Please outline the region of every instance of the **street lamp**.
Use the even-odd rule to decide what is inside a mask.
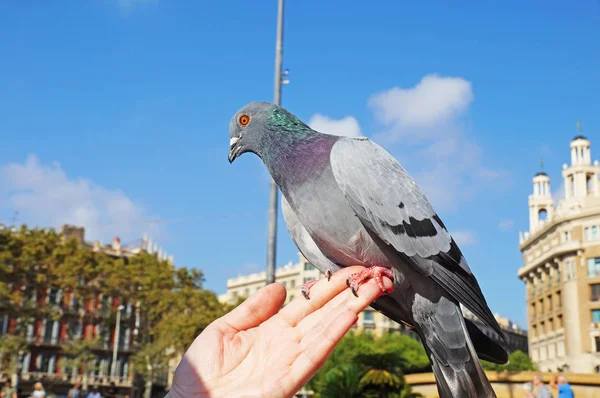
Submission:
[[[116,324],[115,329],[115,334],[113,344],[113,355],[111,367],[111,377],[114,381],[116,375],[116,371],[117,367],[116,365],[119,340],[120,329],[121,311],[125,308],[123,305],[119,305],[117,308]]]
[[[278,189],[275,182],[271,177],[269,200],[268,223],[267,261],[266,284],[275,282],[277,224],[278,196]],[[274,86],[274,103],[279,107],[281,103],[281,88],[282,84],[286,84],[290,81],[284,78],[290,72],[282,70],[283,36],[284,8],[284,0],[278,0],[277,34],[276,39],[275,67]]]

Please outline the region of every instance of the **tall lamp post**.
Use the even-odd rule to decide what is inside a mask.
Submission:
[[[113,345],[113,355],[111,367],[111,378],[114,382],[116,375],[117,365],[116,367],[118,348],[119,342],[120,328],[121,312],[124,308],[124,305],[119,305],[117,309],[116,324],[115,329],[115,333]]]
[[[268,237],[267,260],[267,278],[266,283],[269,284],[275,282],[277,227],[278,193],[278,189],[275,181],[271,178],[270,189],[270,203],[268,217]],[[278,0],[278,14],[275,61],[274,90],[274,103],[279,106],[281,103],[281,85],[287,83],[287,80],[282,82],[283,76],[287,76],[287,70],[282,72],[283,33],[284,0]]]

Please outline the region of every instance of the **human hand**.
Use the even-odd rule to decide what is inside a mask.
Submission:
[[[374,280],[370,280],[359,287],[357,299],[346,286],[346,280],[352,273],[360,271],[364,267],[354,266],[337,271],[329,281],[322,279],[310,289],[310,301],[300,296],[282,308],[286,295],[285,287],[277,283],[271,284],[252,295],[237,308],[210,324],[194,341],[184,356],[176,371],[168,397],[173,398],[206,397],[292,397],[312,376],[323,365],[335,346],[358,319],[357,315],[383,293]],[[385,278],[386,289],[392,289],[392,282]]]

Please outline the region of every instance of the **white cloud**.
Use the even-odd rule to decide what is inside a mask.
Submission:
[[[397,87],[372,95],[367,102],[374,112],[376,119],[385,126],[390,127],[386,133],[392,140],[409,135],[414,135],[414,129],[419,130],[421,138],[428,138],[427,130],[438,127],[453,121],[461,114],[465,112],[474,98],[471,82],[459,77],[441,77],[436,74],[425,75],[416,86],[409,88]]]
[[[314,114],[311,118],[308,124],[313,129],[322,133],[334,135],[355,137],[361,135],[361,131],[358,122],[354,117],[350,116],[345,117],[339,120],[332,119],[326,116],[319,114]]]
[[[459,246],[463,247],[468,246],[475,245],[477,242],[477,236],[474,231],[464,230],[459,230],[450,233]]]
[[[470,200],[479,193],[485,190],[502,190],[507,188],[510,180],[507,172],[493,168],[486,164],[483,149],[470,134],[469,122],[461,117],[467,113],[469,106],[474,99],[471,82],[461,77],[443,77],[436,74],[424,76],[416,86],[405,88],[397,87],[372,95],[368,100],[368,105],[373,112],[376,120],[382,125],[380,131],[373,135],[373,140],[385,146],[405,167],[414,177],[420,187],[437,210],[455,210],[460,204]],[[318,114],[317,121],[324,120],[328,122],[332,120]],[[349,116],[342,120],[354,120],[358,131],[358,124],[353,117]],[[397,148],[394,144],[401,141],[403,146]]]
[[[506,231],[510,230],[514,227],[515,223],[515,220],[511,219],[503,219],[499,221],[498,228],[504,231]]]
[[[146,230],[154,239],[159,232],[155,226],[139,223],[148,216],[143,208],[134,202],[119,190],[112,190],[96,185],[92,181],[80,178],[70,179],[58,162],[54,162],[49,165],[43,165],[35,155],[29,155],[24,163],[12,163],[0,167],[0,207],[19,211],[19,220],[33,226],[58,228],[63,224],[72,224],[86,227],[86,239],[108,241],[117,235],[124,241],[140,238]]]

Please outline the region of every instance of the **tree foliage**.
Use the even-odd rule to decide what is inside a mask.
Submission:
[[[203,273],[198,269],[176,268],[170,263],[144,251],[127,258],[112,256],[91,248],[74,239],[67,240],[60,234],[50,229],[30,229],[23,225],[18,231],[0,230],[0,314],[7,314],[20,322],[10,329],[11,337],[3,337],[0,341],[0,351],[4,358],[13,356],[26,345],[25,338],[28,324],[43,317],[62,318],[68,310],[67,294],[63,294],[61,302],[54,305],[40,305],[40,296],[34,301],[30,292],[40,292],[42,298],[48,288],[60,289],[64,292],[73,292],[81,310],[80,317],[84,316],[83,309],[88,307],[89,316],[102,318],[104,334],[113,330],[116,316],[112,303],[99,307],[96,298],[100,296],[118,297],[121,303],[130,303],[139,307],[140,323],[135,343],[137,353],[134,357],[136,369],[164,369],[170,353],[185,350],[199,333],[211,322],[225,313],[229,308],[219,303],[215,294],[203,289]],[[81,366],[85,367],[105,336],[98,336],[99,340],[89,341],[71,339],[62,350]]]
[[[501,365],[492,363],[485,361],[481,361],[482,365],[485,370],[500,371],[533,371],[537,370],[536,364],[532,360],[529,356],[520,350],[516,350],[509,355],[509,363],[505,365]]]
[[[342,339],[324,365],[309,382],[309,387],[320,397],[324,398],[341,396],[382,397],[390,398],[395,397],[409,398],[418,397],[404,381],[404,374],[427,371],[430,365],[424,349],[420,343],[405,335],[393,334],[388,334],[378,338],[366,333],[357,334],[350,332]],[[340,395],[339,391],[348,391]]]

